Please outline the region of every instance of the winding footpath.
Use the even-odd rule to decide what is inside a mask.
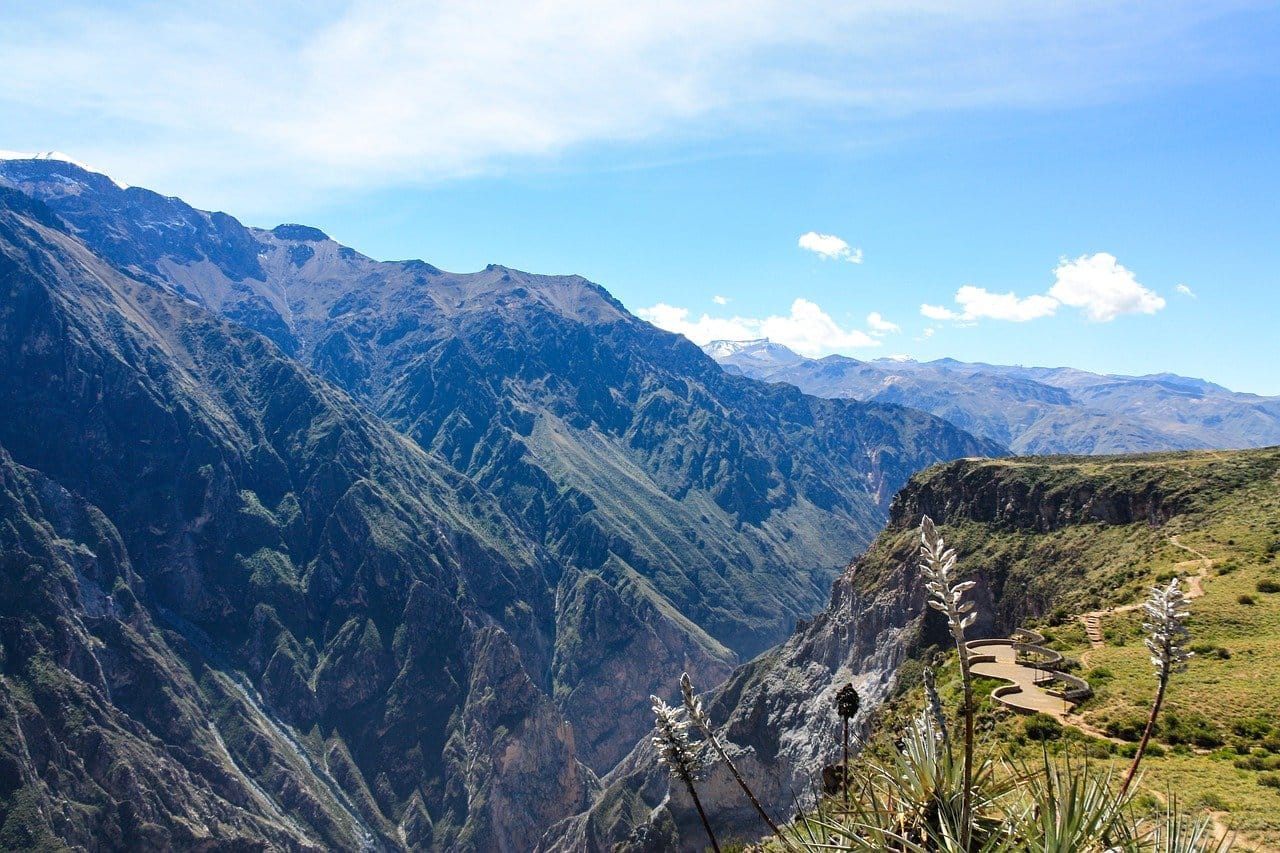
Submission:
[[[1203,596],[1203,581],[1207,576],[1213,560],[1197,550],[1181,543],[1176,534],[1167,540],[1174,546],[1195,555],[1197,559],[1174,563],[1173,570],[1180,572],[1191,566],[1198,566],[1197,572],[1186,576],[1188,590],[1186,598],[1193,599]],[[1092,648],[1102,648],[1105,644],[1105,638],[1102,627],[1102,618],[1141,609],[1144,603],[1139,602],[1121,606],[1087,612],[1078,617],[1084,626],[1086,634]]]

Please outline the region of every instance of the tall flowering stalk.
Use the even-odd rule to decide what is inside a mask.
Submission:
[[[850,801],[848,764],[849,760],[849,723],[856,715],[860,706],[860,697],[852,683],[848,683],[837,692],[836,697],[837,712],[842,721],[842,765],[844,796],[846,808]]]
[[[1166,587],[1154,586],[1144,607],[1146,619],[1142,625],[1147,634],[1145,641],[1158,681],[1158,688],[1143,735],[1121,789],[1121,797],[1127,791],[1143,757],[1154,729],[1171,673],[1185,671],[1188,660],[1195,654],[1185,647],[1191,634],[1185,624],[1188,614],[1189,601],[1177,578],[1173,578]]]
[[[728,767],[734,778],[760,816],[768,826],[773,834],[780,836],[781,830],[765,811],[755,795],[747,784],[715,733],[710,720],[703,707],[700,697],[695,694],[690,677],[687,672],[681,675],[681,687],[684,707],[689,719],[703,734],[712,747]]]
[[[652,708],[655,715],[656,734],[651,741],[658,750],[660,764],[667,766],[672,775],[680,780],[691,797],[710,840],[711,845],[715,853],[721,852],[705,812],[695,789],[694,778],[701,766],[702,756],[689,737],[690,720],[685,717],[683,708],[672,707],[656,696],[651,696]]]
[[[920,570],[924,577],[929,606],[944,614],[958,654],[963,688],[964,745],[962,802],[961,807],[962,849],[968,850],[971,828],[973,758],[974,742],[974,704],[972,679],[964,631],[975,622],[974,604],[963,600],[964,593],[976,586],[973,581],[959,581],[956,575],[957,559],[955,549],[945,548],[945,541],[930,518],[924,515],[921,524]]]

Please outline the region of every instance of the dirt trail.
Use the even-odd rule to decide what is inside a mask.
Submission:
[[[1168,538],[1169,544],[1195,555],[1197,559],[1182,561],[1174,564],[1173,568],[1181,574],[1186,567],[1195,565],[1199,568],[1187,578],[1187,599],[1194,599],[1203,595],[1203,581],[1207,576],[1213,560],[1197,550],[1181,543],[1178,536],[1174,535]],[[1086,635],[1092,648],[1101,648],[1106,644],[1102,626],[1102,618],[1143,608],[1143,602],[1125,605],[1087,612],[1079,615],[1079,619],[1083,623]]]

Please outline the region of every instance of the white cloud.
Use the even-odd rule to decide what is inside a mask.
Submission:
[[[1092,321],[1107,322],[1122,314],[1137,313],[1152,314],[1166,306],[1165,300],[1139,283],[1133,273],[1118,263],[1114,255],[1104,252],[1100,252],[1070,261],[1063,259],[1055,270],[1056,283],[1049,289],[1049,295],[1066,305],[1080,309]]]
[[[818,233],[811,231],[799,236],[798,243],[800,248],[813,252],[825,259],[843,260],[855,264],[861,264],[863,260],[863,253],[861,249],[852,247],[844,240],[838,236]]]
[[[960,319],[960,315],[953,311],[943,306],[932,305],[924,302],[920,307],[920,311],[921,315],[929,319],[943,321]]]
[[[1175,291],[1181,295],[1196,298],[1197,296],[1193,290],[1189,286],[1184,283],[1180,283],[1175,286]]]
[[[880,336],[887,334],[900,332],[900,326],[885,319],[879,312],[871,312],[866,319],[866,325],[871,331],[873,335]]]
[[[959,288],[955,296],[956,301],[964,310],[960,317],[961,320],[974,320],[986,318],[1018,322],[1026,321],[1052,315],[1058,306],[1058,301],[1050,296],[1036,295],[1020,298],[1013,292],[999,294],[990,292],[983,288],[970,285],[965,285]]]
[[[924,338],[931,338],[935,334],[936,330],[934,327],[926,327],[922,333]]]
[[[772,315],[762,319],[738,317],[728,318],[714,318],[705,314],[692,321],[688,309],[660,303],[654,306],[637,310],[637,315],[661,328],[684,335],[696,344],[703,345],[713,340],[746,340],[766,337],[803,355],[815,356],[838,350],[879,346],[880,342],[863,331],[843,328],[814,302],[803,298],[796,298],[787,316]]]
[[[920,306],[921,315],[932,320],[971,324],[980,319],[994,319],[1015,322],[1023,322],[1053,315],[1061,305],[1077,308],[1094,322],[1105,322],[1125,313],[1155,313],[1166,305],[1165,299],[1138,283],[1133,273],[1119,263],[1113,254],[1101,252],[1071,260],[1062,259],[1054,271],[1056,280],[1047,293],[1020,297],[1015,292],[995,293],[974,285],[962,285],[953,297],[961,310],[925,303]],[[1179,284],[1177,292],[1194,297],[1189,287]]]
[[[712,301],[716,304],[721,306],[729,304],[730,299],[724,296],[720,295],[716,295],[712,297]]]

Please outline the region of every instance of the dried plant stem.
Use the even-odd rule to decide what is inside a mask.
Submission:
[[[972,826],[972,789],[974,734],[974,708],[972,680],[964,631],[975,621],[974,603],[964,601],[964,594],[975,586],[975,581],[958,581],[956,550],[946,548],[944,539],[928,516],[923,516],[921,524],[920,570],[924,576],[929,606],[945,615],[959,658],[963,689],[964,741],[962,802],[961,807],[961,849],[969,850]]]
[[[1123,798],[1131,784],[1147,748],[1155,727],[1156,722],[1165,694],[1168,681],[1168,674],[1166,671],[1160,678],[1158,688],[1146,726],[1133,760],[1124,779],[1118,797]]]
[[[1142,738],[1121,788],[1120,797],[1125,794],[1130,786],[1148,746],[1166,691],[1171,673],[1185,670],[1187,662],[1194,654],[1186,648],[1189,632],[1186,626],[1188,600],[1181,588],[1179,578],[1173,578],[1166,587],[1154,587],[1144,605],[1146,620],[1143,627],[1148,633],[1145,642],[1158,679],[1158,688]]]
[[[756,811],[775,835],[781,836],[781,830],[768,814],[744,779],[714,731],[698,697],[694,693],[690,677],[685,672],[680,679],[685,708],[690,720],[696,725],[719,756],[726,764],[735,780],[749,800]]]
[[[842,718],[843,732],[842,779],[845,806],[847,810],[850,804],[849,783],[849,718]]]
[[[720,849],[704,809],[699,798],[691,775],[682,764],[676,770],[677,775],[682,781],[694,804],[715,853],[720,853]]]
[[[966,648],[962,636],[958,644],[963,690],[965,732],[964,733],[963,782],[961,814],[962,826],[962,850],[969,850],[972,816],[972,782],[975,733],[974,732],[974,705],[972,677]]]

